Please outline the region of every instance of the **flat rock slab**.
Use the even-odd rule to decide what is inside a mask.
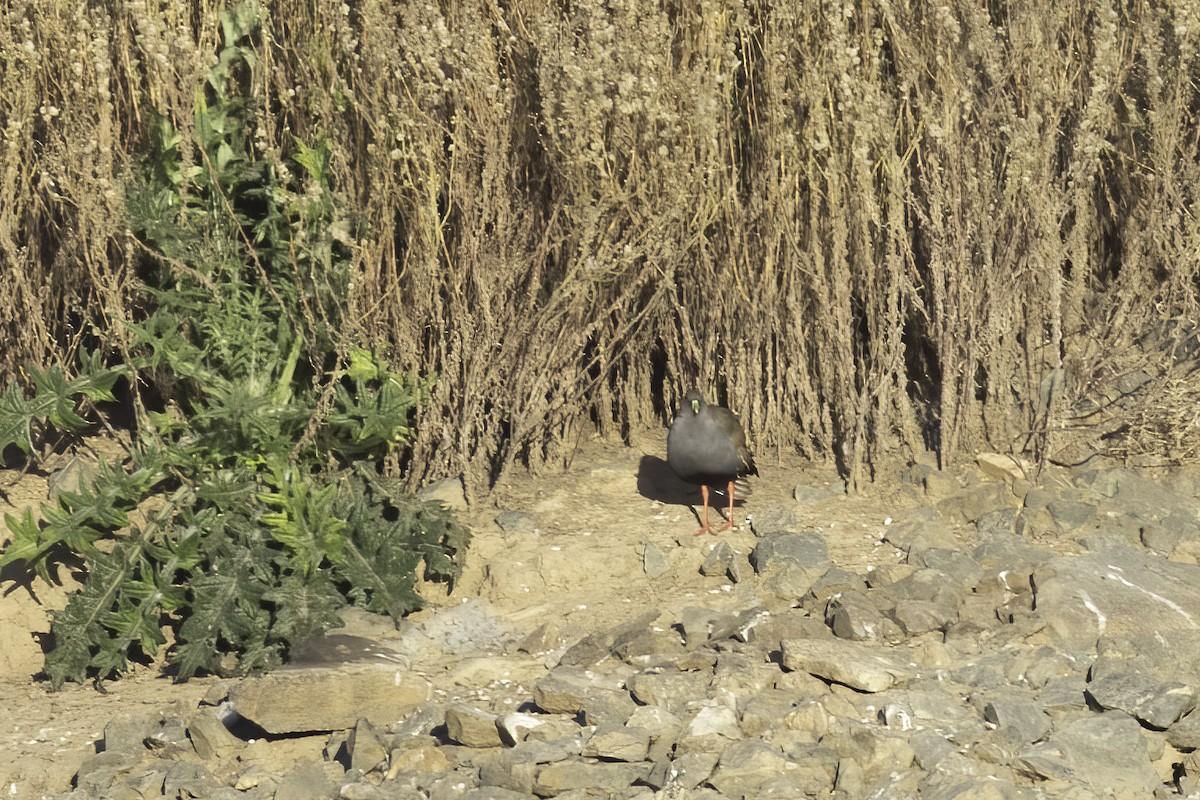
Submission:
[[[312,669],[280,670],[265,676],[244,679],[230,688],[229,699],[238,714],[274,734],[351,729],[359,718],[369,719],[377,725],[384,726],[402,719],[431,697],[431,686],[426,679],[402,669],[373,664],[346,666],[336,669]]]
[[[792,639],[782,641],[782,665],[790,670],[807,672],[820,678],[836,682],[867,693],[884,691],[899,682],[911,678],[914,672],[907,662],[881,652],[881,648],[869,646],[858,642],[836,639]]]
[[[1035,569],[1033,578],[1038,616],[1043,620],[1052,643],[1069,651],[1094,650],[1098,639],[1104,635],[1132,636],[1144,631],[1147,620],[1153,620],[1158,633],[1165,635],[1170,631],[1200,629],[1200,565],[1175,563],[1142,550],[1121,547],[1057,558]]]
[[[1021,753],[1016,763],[1021,770],[1041,778],[1063,780],[1082,785],[1095,792],[1095,796],[1151,797],[1160,784],[1160,780],[1149,759],[1146,739],[1137,721],[1124,713],[1109,712],[1077,720],[1054,732],[1048,740]]]

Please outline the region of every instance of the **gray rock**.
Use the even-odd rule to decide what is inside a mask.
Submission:
[[[626,682],[629,693],[639,704],[657,706],[676,715],[685,712],[690,702],[707,698],[710,675],[694,672],[681,672],[671,666],[664,670],[654,669],[644,671],[631,676]]]
[[[560,666],[535,683],[532,694],[534,703],[542,710],[551,713],[576,714],[582,711],[588,697],[599,691],[612,691],[613,687],[605,685],[596,674],[577,666]]]
[[[367,719],[359,719],[346,738],[345,746],[349,756],[350,769],[359,770],[363,775],[387,764],[389,756],[388,748],[380,734]]]
[[[651,578],[658,578],[665,574],[669,568],[669,563],[665,554],[657,545],[649,541],[643,542],[643,571]]]
[[[140,756],[147,748],[145,740],[160,727],[163,717],[159,714],[139,716],[125,721],[113,721],[106,724],[103,731],[103,752],[124,752]]]
[[[741,707],[740,726],[743,733],[751,737],[760,737],[769,732],[786,726],[786,719],[796,706],[797,700],[794,692],[782,689],[769,688],[755,695]]]
[[[614,643],[611,649],[614,655],[628,663],[642,663],[652,657],[669,657],[685,653],[682,639],[675,630],[655,627],[632,635],[631,637]]]
[[[1069,723],[1053,733],[1046,741],[1024,751],[1018,757],[1015,766],[1030,775],[1043,779],[1067,781],[1085,787],[1099,795],[1107,795],[1149,797],[1160,784],[1160,780],[1149,759],[1146,740],[1137,721],[1121,712],[1108,712],[1083,718]]]
[[[445,712],[446,735],[453,741],[464,746],[480,748],[497,747],[503,744],[495,715],[464,704],[456,704],[448,707]]]
[[[204,765],[182,761],[175,761],[169,765],[163,777],[163,797],[208,797],[221,787],[211,773]],[[320,797],[334,797],[332,785],[330,783],[330,794],[326,795],[305,794],[283,795],[301,800]]]
[[[957,753],[957,748],[941,734],[931,730],[922,730],[915,733],[909,738],[908,742],[914,754],[914,761],[922,770],[929,772],[933,771],[941,761]]]
[[[391,726],[390,730],[397,737],[428,735],[436,728],[445,724],[445,708],[442,704],[430,702],[420,705],[402,719]]]
[[[710,753],[689,753],[680,756],[670,761],[662,761],[665,773],[666,783],[672,786],[687,791],[695,790],[711,776],[718,760],[718,755]]]
[[[1094,674],[1087,686],[1087,694],[1102,708],[1123,711],[1137,718],[1150,727],[1159,730],[1164,730],[1195,708],[1197,703],[1197,693],[1194,686],[1172,681],[1164,682],[1137,670],[1117,669],[1108,669],[1098,676]]]
[[[819,568],[818,576],[829,567],[828,547],[822,537],[815,533],[797,533],[779,532],[763,537],[755,548],[751,558],[752,564],[760,576],[766,578],[777,572],[793,567],[800,567],[810,571]]]
[[[1200,712],[1194,711],[1167,729],[1166,740],[1171,746],[1180,751],[1188,752],[1200,750]]]
[[[799,522],[794,509],[788,506],[774,505],[755,510],[751,516],[750,522],[752,531],[759,538],[771,533],[793,531]]]
[[[858,574],[835,567],[831,567],[815,581],[802,599],[802,606],[806,608],[813,608],[824,604],[836,595],[848,592],[865,592],[867,588],[865,580]]]
[[[187,734],[198,756],[204,761],[224,759],[240,749],[243,744],[241,740],[234,736],[216,716],[210,713],[200,713],[188,725]]]
[[[434,739],[426,737],[409,739],[397,739],[388,754],[388,762],[387,779],[392,780],[397,774],[404,773],[416,778],[423,774],[440,774],[450,770],[453,766],[447,754],[449,748],[439,746]]]
[[[750,562],[769,590],[780,596],[801,598],[830,565],[827,545],[819,535],[814,533],[773,533],[762,538],[751,554]]]
[[[652,748],[662,743],[668,746],[673,742],[682,725],[682,721],[680,717],[659,707],[645,705],[637,707],[626,723],[629,727],[636,727],[646,730],[649,734]]]
[[[379,724],[387,724],[404,718],[431,697],[431,686],[427,680],[408,671],[385,665],[357,664],[333,669],[318,668],[312,669],[280,670],[264,676],[242,679],[230,689],[230,701],[238,714],[273,734],[348,729],[364,716]]]
[[[1056,558],[1037,568],[1033,577],[1036,594],[1037,615],[1044,621],[1052,644],[1069,651],[1078,652],[1094,648],[1101,634],[1127,636],[1142,632],[1146,619],[1153,619],[1160,634],[1169,638],[1171,631],[1194,630],[1200,623],[1200,566],[1170,562],[1142,550],[1120,548]]]
[[[793,498],[797,503],[808,504],[825,503],[837,496],[832,492],[824,488],[811,486],[804,484],[797,484],[793,490]]]
[[[141,754],[132,752],[127,749],[118,749],[89,755],[83,760],[75,775],[75,785],[80,789],[95,795],[99,794],[108,789],[119,776],[135,768],[140,760]]]
[[[986,482],[960,490],[939,502],[936,508],[949,519],[956,518],[968,523],[973,523],[987,513],[1009,507],[1015,502],[1007,486],[1000,482]]]
[[[988,697],[983,703],[982,712],[984,720],[995,726],[996,734],[1008,742],[1022,744],[1031,744],[1044,738],[1051,731],[1051,721],[1037,702],[1030,697],[1014,692],[1006,692]]]
[[[657,611],[650,611],[612,627],[587,635],[566,650],[559,663],[564,666],[589,667],[599,663],[611,655],[615,646],[644,632],[661,614]]]
[[[495,786],[485,786],[472,789],[462,795],[462,800],[533,800],[537,797],[527,792],[512,791]]]
[[[974,589],[984,579],[984,571],[973,556],[961,550],[939,547],[916,547],[909,549],[908,562],[916,567],[929,569],[943,576],[945,583],[966,591]]]
[[[906,662],[887,654],[886,651],[856,642],[833,639],[828,640],[793,639],[782,641],[782,665],[789,670],[799,670],[867,692],[880,692],[911,676],[912,672]]]
[[[187,728],[183,719],[177,716],[169,716],[161,719],[159,723],[148,735],[144,741],[147,748],[161,758],[176,759],[183,759],[196,754],[192,743],[187,734]]]
[[[605,690],[601,689],[591,693],[585,698],[580,710],[585,724],[592,726],[610,723],[624,724],[637,706],[627,691],[620,689]]]
[[[980,535],[987,536],[1013,534],[1015,530],[1017,511],[1012,508],[1004,508],[986,512],[975,521],[976,528]]]
[[[734,614],[723,614],[710,622],[709,642],[717,642],[729,639],[734,639],[740,642],[749,642],[752,636],[752,631],[760,624],[771,616],[769,611],[761,606],[755,606]]]
[[[907,636],[916,636],[932,631],[944,631],[958,619],[957,603],[916,600],[907,600],[898,602],[892,614],[896,622]]]
[[[472,789],[463,794],[461,800],[535,800],[536,796],[530,793],[514,791],[494,786],[485,786]]]
[[[1061,499],[1049,502],[1046,507],[1054,521],[1064,530],[1072,530],[1080,527],[1091,521],[1097,510],[1095,505],[1083,501],[1067,499]]]
[[[885,617],[866,593],[850,591],[840,594],[829,601],[825,611],[825,618],[832,631],[838,638],[856,641],[877,641],[883,638]]]
[[[508,510],[498,514],[494,520],[498,527],[507,534],[531,534],[537,531],[537,524],[535,518],[527,512],[516,510]]]
[[[726,541],[720,540],[706,556],[699,569],[701,574],[709,577],[726,575],[732,565],[735,555],[734,551]]]
[[[533,788],[534,793],[540,796],[559,796],[568,791],[577,789],[594,790],[604,793],[615,793],[627,789],[636,782],[645,779],[650,769],[649,764],[613,763],[601,763],[585,760],[574,759],[548,764],[539,770]]]
[[[686,606],[681,610],[679,627],[683,635],[683,641],[686,647],[693,649],[708,642],[712,634],[714,623],[722,617],[721,612],[700,606]]]
[[[582,756],[618,761],[637,762],[645,760],[648,754],[650,743],[650,732],[644,728],[613,724],[599,725],[584,744],[582,750]]]

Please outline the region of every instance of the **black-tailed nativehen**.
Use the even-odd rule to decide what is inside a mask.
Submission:
[[[745,500],[752,491],[744,476],[758,474],[752,454],[748,448],[744,430],[737,416],[725,407],[707,405],[697,390],[691,390],[684,397],[682,405],[670,429],[667,440],[668,464],[682,480],[701,485],[703,507],[701,528],[693,535],[700,535],[711,531],[708,518],[708,500],[710,486],[720,493],[727,493],[729,500],[729,517],[719,531],[732,528],[734,500]]]

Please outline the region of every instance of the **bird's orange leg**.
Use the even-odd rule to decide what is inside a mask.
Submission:
[[[734,482],[730,481],[727,488],[729,499],[729,507],[728,518],[725,524],[718,530],[723,531],[731,529],[734,525]]]
[[[703,509],[702,518],[702,524],[700,529],[693,533],[694,536],[699,536],[704,534],[710,532],[708,517],[708,501],[709,497],[708,486],[705,484],[701,484]]]

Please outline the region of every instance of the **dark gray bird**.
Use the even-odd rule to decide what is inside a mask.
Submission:
[[[745,500],[752,491],[744,476],[758,474],[752,454],[747,446],[745,433],[737,416],[724,407],[707,405],[700,394],[694,389],[686,394],[679,412],[670,429],[667,440],[667,460],[673,471],[683,480],[700,485],[704,507],[702,525],[695,535],[711,532],[708,519],[708,500],[710,486],[720,493],[727,493],[729,500],[728,520],[719,530],[732,528],[734,500]]]

